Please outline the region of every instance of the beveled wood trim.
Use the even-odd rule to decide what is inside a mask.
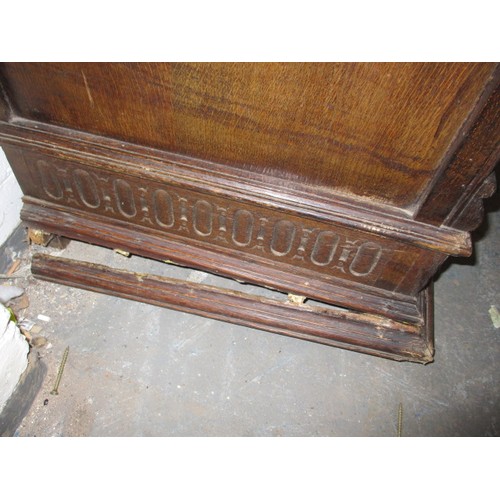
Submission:
[[[283,263],[277,264],[263,258],[233,249],[217,247],[208,243],[194,243],[178,235],[166,234],[158,230],[116,220],[68,207],[63,207],[47,202],[25,197],[20,219],[32,227],[70,238],[110,248],[119,248],[128,252],[161,261],[169,261],[279,290],[286,293],[292,293],[347,308],[381,315],[398,320],[419,324],[423,323],[423,313],[418,298],[400,294],[338,278],[325,279],[324,273],[302,269]]]
[[[382,317],[352,312],[294,304],[171,278],[135,273],[94,264],[40,254],[35,254],[32,261],[33,276],[50,281],[182,311],[297,338],[398,360],[403,360],[427,363],[433,360],[432,334],[428,322],[424,328],[388,320]],[[428,305],[431,301],[427,290],[422,298]],[[426,304],[426,312],[431,312]]]
[[[457,204],[456,209],[452,211],[448,217],[449,223],[458,229],[467,231],[471,231],[477,228],[483,220],[484,216],[484,199],[490,197],[495,193],[496,187],[496,179],[495,172],[493,172],[479,184],[478,184],[474,192],[465,199],[463,199]]]
[[[309,219],[338,224],[370,234],[376,234],[419,247],[453,255],[469,256],[471,252],[470,234],[446,226],[439,227],[413,220],[410,214],[385,205],[374,204],[370,205],[355,198],[348,198],[336,193],[287,182],[286,187],[274,177],[255,174],[244,170],[199,160],[86,133],[17,118],[8,123],[0,122],[0,142],[50,155],[62,159],[82,162],[88,165],[103,168],[112,168],[116,172],[125,172],[129,175],[158,181],[211,193],[230,199],[251,202],[296,214]]]
[[[443,162],[439,172],[435,177],[430,189],[422,200],[415,216],[416,220],[436,225],[444,224],[450,227],[461,227],[454,225],[466,206],[479,190],[481,186],[491,173],[500,159],[500,65],[498,65],[488,86],[485,90],[475,109],[458,134]]]

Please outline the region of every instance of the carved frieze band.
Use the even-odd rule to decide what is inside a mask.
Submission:
[[[378,278],[383,279],[384,270],[394,262],[393,270],[401,268],[400,278],[390,280],[396,285],[407,274],[400,262],[403,251],[394,248],[392,244],[384,245],[380,238],[364,239],[363,234],[304,219],[262,207],[256,207],[206,194],[199,194],[193,191],[145,179],[140,179],[78,164],[42,159],[23,154],[26,167],[30,169],[34,182],[27,188],[27,194],[57,203],[103,214],[112,218],[124,220],[196,240],[235,249],[267,258],[318,271],[327,276],[336,276],[368,284],[374,284]]]

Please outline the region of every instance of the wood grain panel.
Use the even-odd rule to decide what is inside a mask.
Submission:
[[[411,210],[427,187],[432,175],[463,122],[472,110],[495,66],[489,63],[369,63],[336,63],[138,64],[50,64],[6,63],[1,70],[18,115],[26,118],[69,127],[211,161],[278,178],[284,184],[291,181],[328,189],[332,192],[360,197]]]
[[[436,177],[431,190],[416,214],[417,219],[436,225],[443,224],[455,227],[464,227],[470,230],[478,226],[482,218],[482,205],[481,198],[493,195],[494,177],[492,171],[500,158],[500,67],[496,72],[493,91],[485,103],[468,134],[462,137],[458,146],[453,152],[444,170]],[[465,218],[469,221],[464,224],[464,211],[472,212]],[[473,204],[477,205],[476,209],[472,208]],[[490,176],[490,181],[485,180]]]

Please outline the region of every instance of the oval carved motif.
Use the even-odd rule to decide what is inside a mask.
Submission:
[[[289,221],[281,220],[274,225],[271,243],[271,252],[277,256],[285,256],[291,251],[294,241],[296,232],[296,228],[294,224]]]
[[[339,240],[339,236],[331,231],[322,231],[317,236],[311,255],[311,261],[318,266],[328,266],[332,261],[336,252]]]
[[[379,261],[382,254],[382,249],[379,245],[368,242],[362,244],[358,249],[354,258],[349,267],[351,273],[356,276],[365,276],[371,273],[374,269]]]
[[[63,187],[54,170],[46,161],[42,160],[37,160],[36,165],[40,175],[42,186],[46,194],[51,198],[55,200],[61,200],[64,195],[64,191]]]
[[[208,236],[212,233],[213,223],[213,209],[212,205],[208,202],[204,200],[198,200],[193,207],[193,227],[196,233],[201,236]]]
[[[101,202],[97,186],[94,180],[89,173],[80,169],[76,169],[73,174],[73,177],[77,192],[83,204],[90,208],[98,208]]]
[[[121,179],[116,179],[113,183],[117,204],[118,211],[124,216],[128,218],[134,217],[137,213],[133,190],[129,183]]]
[[[174,225],[175,221],[173,204],[173,200],[171,196],[166,190],[159,189],[154,192],[153,197],[153,210],[155,219],[157,223],[161,226],[166,228],[170,228]]]
[[[233,243],[237,245],[242,247],[247,246],[251,243],[253,235],[254,225],[254,217],[252,213],[247,210],[239,209],[234,214],[233,218],[232,235],[232,239]]]

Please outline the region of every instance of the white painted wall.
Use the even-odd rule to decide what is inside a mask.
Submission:
[[[22,374],[27,367],[29,347],[28,343],[15,323],[10,320],[10,312],[0,303],[0,413],[8,400],[14,391]]]
[[[0,302],[0,412],[15,389],[21,375],[27,367],[28,360],[27,356],[29,348],[28,343],[15,324],[9,321],[10,314]],[[22,192],[2,149],[0,147],[0,246],[4,243],[20,222],[21,198]],[[4,286],[1,282],[0,286]]]
[[[20,221],[21,200],[22,192],[5,155],[0,147],[0,245],[2,245],[12,233]]]

